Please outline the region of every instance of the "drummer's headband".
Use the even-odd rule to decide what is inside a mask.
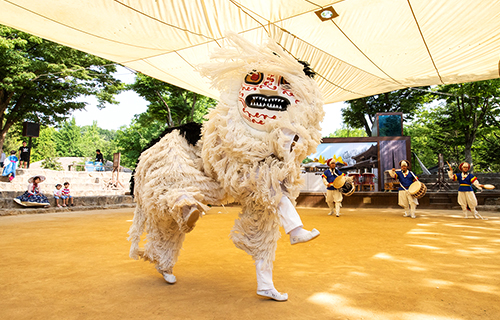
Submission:
[[[400,165],[403,166],[408,166],[408,163],[407,162],[403,160]]]

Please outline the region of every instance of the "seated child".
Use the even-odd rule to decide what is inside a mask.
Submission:
[[[62,194],[62,189],[61,191],[62,185],[60,184],[58,184],[55,186],[56,190],[54,190],[53,194],[56,201],[56,202],[57,207],[61,207],[60,203],[59,205],[59,199],[61,199],[63,204],[63,206],[65,206],[64,201],[65,198]]]
[[[66,197],[63,201],[64,201],[66,205],[71,206],[69,205],[74,206],[73,199],[74,198],[70,195],[69,182],[65,182],[64,184],[64,188],[62,191],[62,195]],[[64,204],[63,206],[65,206]]]

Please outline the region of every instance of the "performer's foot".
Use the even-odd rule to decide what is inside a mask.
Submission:
[[[175,284],[176,282],[176,278],[173,274],[165,273],[167,272],[163,273],[163,276],[166,282],[170,284]]]
[[[340,217],[340,213],[336,213],[336,217]]]
[[[279,293],[274,287],[273,289],[263,290],[257,290],[257,294],[260,296],[265,297],[272,299],[276,301],[287,301],[288,297],[287,293]]]
[[[488,219],[483,217],[478,213],[477,212],[475,213],[474,214],[475,219],[479,219],[486,220]]]
[[[329,216],[333,215],[333,212],[329,212],[328,214]]]
[[[292,245],[305,242],[312,240],[320,235],[320,232],[316,229],[309,231],[302,229],[300,231],[290,235],[290,241]],[[296,230],[292,230],[293,233]]]
[[[410,216],[406,211],[403,216],[404,217],[409,217]]]
[[[416,215],[411,215],[411,218],[414,219],[416,218]]]

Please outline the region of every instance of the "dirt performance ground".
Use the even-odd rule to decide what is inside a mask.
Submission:
[[[194,231],[187,235],[179,261],[173,270],[179,282],[169,286],[150,263],[128,258],[129,244],[126,240],[134,209],[44,214],[0,217],[0,240],[2,244],[0,264],[0,319],[355,319],[401,319],[405,320],[448,319],[500,319],[500,213],[481,213],[490,220],[463,219],[460,211],[434,210],[417,210],[418,219],[404,218],[401,210],[343,209],[342,217],[328,216],[327,209],[298,209],[306,228],[320,230],[322,235],[310,242],[291,246],[287,234],[279,240],[274,269],[274,282],[278,291],[289,293],[289,302],[275,302],[257,296],[255,272],[252,258],[234,246],[228,236],[240,207],[214,207],[199,221]]]

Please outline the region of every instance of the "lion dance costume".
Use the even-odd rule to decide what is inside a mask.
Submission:
[[[279,301],[287,300],[287,294],[279,293],[274,287],[272,280],[272,269],[277,243],[280,237],[279,226],[283,226],[292,244],[308,241],[320,235],[317,230],[308,231],[302,228],[302,222],[293,205],[302,185],[300,163],[309,154],[314,152],[321,139],[319,124],[324,115],[321,94],[306,63],[297,61],[271,41],[259,48],[234,33],[227,36],[231,45],[214,52],[211,63],[201,66],[202,74],[210,78],[221,94],[218,105],[211,111],[201,129],[195,124],[167,130],[161,139],[141,154],[134,176],[134,194],[137,204],[129,236],[131,243],[130,256],[135,259],[142,258],[153,263],[169,284],[177,282],[173,272],[185,235],[193,229],[198,218],[208,209],[207,204],[219,204],[236,198],[243,208],[231,232],[231,238],[236,246],[251,255],[255,262],[257,277],[257,294]],[[147,234],[144,249],[139,249],[140,238],[144,230]]]

